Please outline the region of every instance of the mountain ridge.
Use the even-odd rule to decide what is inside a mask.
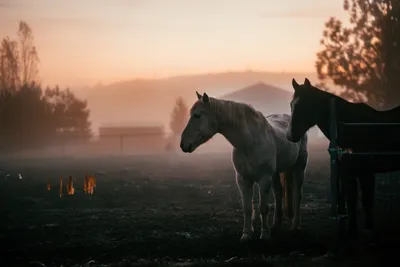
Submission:
[[[105,85],[99,83],[99,86],[77,91],[77,96],[86,99],[88,103],[88,107],[91,111],[90,118],[92,122],[92,128],[96,133],[99,126],[103,124],[116,124],[120,122],[135,124],[141,124],[146,121],[157,121],[161,124],[168,126],[169,116],[177,97],[182,97],[188,106],[192,105],[196,99],[195,91],[199,91],[200,93],[207,92],[210,96],[219,97],[224,95],[258,83],[266,83],[289,92],[291,89],[291,79],[294,78],[301,81],[308,77],[312,81],[316,81],[318,76],[314,73],[281,73],[265,72],[248,71],[244,72],[231,72],[213,73],[194,75],[176,76],[157,79],[137,79],[117,82]]]

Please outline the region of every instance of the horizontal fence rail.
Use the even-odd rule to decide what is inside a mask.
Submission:
[[[400,126],[400,123],[354,123],[340,122],[340,124],[342,124],[346,126]]]
[[[330,189],[331,195],[330,199],[331,205],[331,218],[336,220],[339,232],[343,226],[342,219],[346,217],[345,210],[345,204],[343,190],[345,181],[339,177],[337,162],[344,156],[351,161],[352,158],[357,159],[357,163],[363,162],[365,156],[366,163],[376,159],[384,160],[387,156],[388,162],[393,163],[397,162],[400,155],[400,148],[397,144],[390,145],[387,138],[396,138],[397,131],[400,131],[400,123],[390,122],[344,122],[338,121],[336,109],[335,99],[332,99],[330,105],[330,132],[331,138],[328,150],[330,156],[331,168],[330,178],[331,180]],[[387,200],[387,197],[382,198],[382,195],[389,195],[394,193],[388,193],[386,182],[388,176],[391,183],[390,188],[392,191],[396,188],[400,191],[400,177],[396,177],[398,182],[393,183],[393,170],[383,168],[378,171],[376,176],[377,182],[374,189],[376,193],[374,200],[375,204],[383,206],[382,199]],[[350,147],[355,140],[354,133],[359,133],[358,128],[360,132],[360,138],[363,139],[362,131],[373,131],[369,133],[376,133],[377,137],[372,140],[364,139],[366,146]],[[382,182],[383,180],[386,187],[382,192]],[[390,203],[394,207],[400,203]],[[386,208],[389,203],[383,203]],[[397,198],[400,200],[400,192]],[[396,175],[400,174],[398,170]],[[349,140],[345,140],[347,136]],[[380,206],[378,210],[383,208]],[[374,218],[379,220],[382,218]]]

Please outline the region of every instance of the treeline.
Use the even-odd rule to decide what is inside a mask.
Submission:
[[[83,141],[88,140],[91,136],[89,114],[86,101],[80,100],[68,89],[61,89],[57,86],[53,87],[43,87],[39,80],[39,71],[38,67],[39,59],[37,50],[35,46],[32,30],[28,24],[21,21],[18,28],[16,40],[5,36],[2,40],[0,48],[0,152],[31,149],[78,140]]]

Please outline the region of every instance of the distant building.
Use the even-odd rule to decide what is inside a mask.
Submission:
[[[139,153],[156,152],[164,150],[165,146],[165,134],[163,126],[112,126],[106,127],[104,126],[99,128],[99,143],[112,151],[118,152],[118,151],[126,153]]]

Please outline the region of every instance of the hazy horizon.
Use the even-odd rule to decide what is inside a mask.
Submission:
[[[257,0],[229,2],[225,0],[213,1],[193,1],[121,0],[54,1],[46,0],[0,0],[0,37],[10,36],[15,39],[19,21],[24,20],[30,25],[33,31],[40,58],[40,79],[45,84],[78,87],[93,86],[99,82],[106,84],[139,78],[150,79],[204,73],[247,70],[279,72],[315,72],[314,63],[325,21],[332,15],[347,21],[345,12],[342,8],[342,1],[314,0],[306,0],[299,2],[294,0],[270,1]]]

